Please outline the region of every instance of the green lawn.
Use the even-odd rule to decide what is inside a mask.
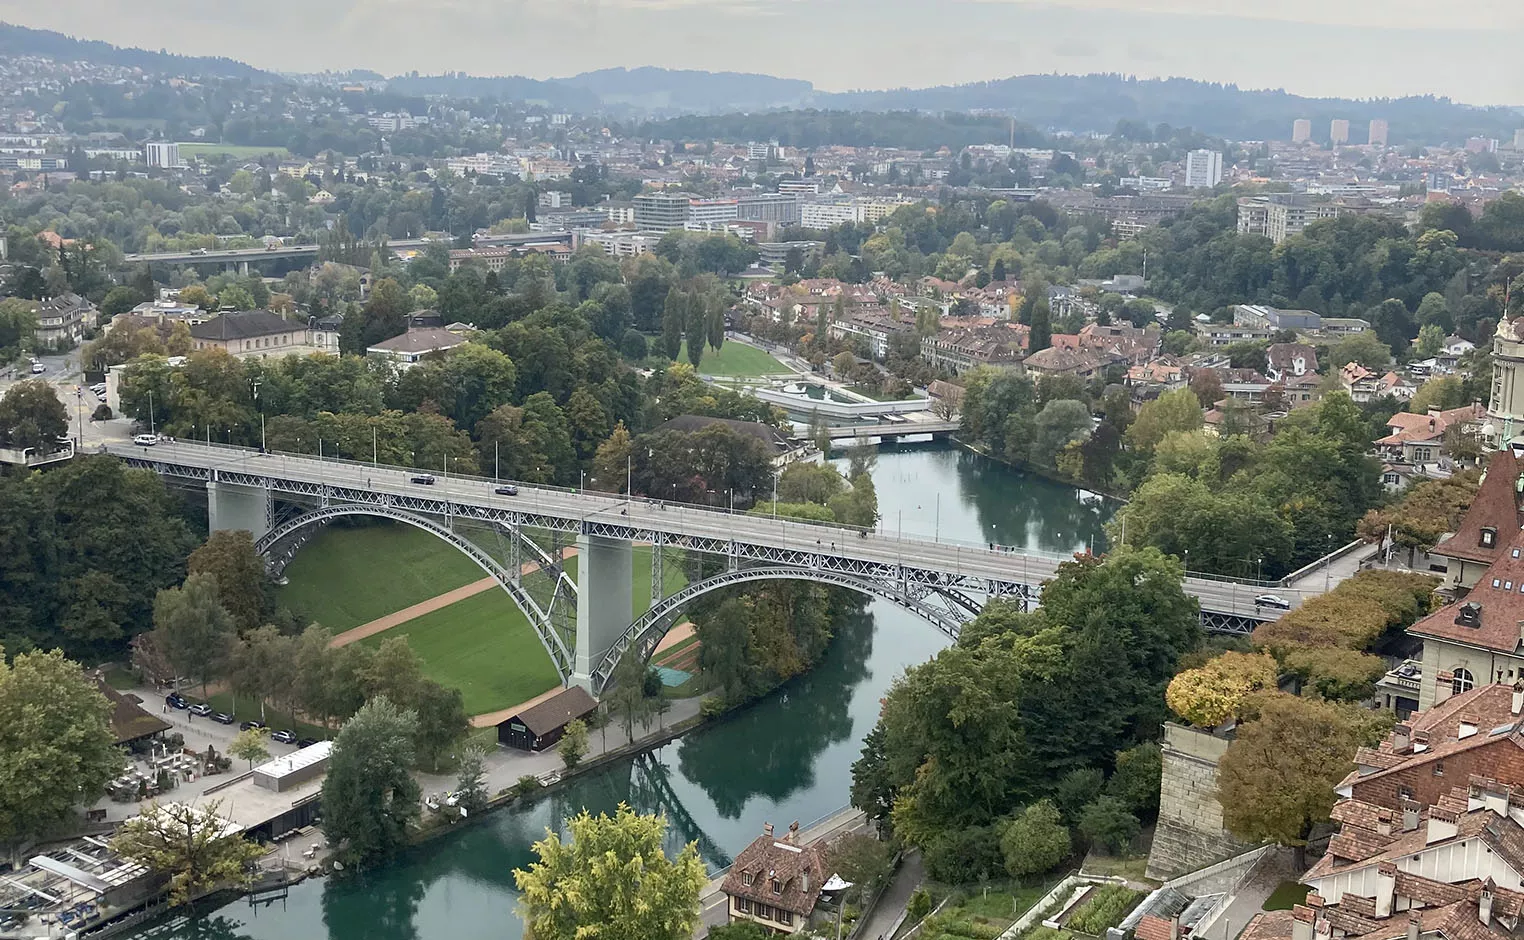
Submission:
[[[461,690],[467,713],[474,715],[512,706],[556,686],[560,682],[551,660],[527,620],[502,589],[493,588],[360,641],[370,647],[397,636],[404,636],[423,662],[425,674],[444,685]]]
[[[182,157],[200,156],[211,157],[224,154],[237,158],[255,158],[269,154],[273,154],[280,157],[286,157],[290,155],[288,150],[284,147],[238,145],[215,143],[189,143],[181,142],[179,147]]]
[[[1297,904],[1303,903],[1310,889],[1307,885],[1301,884],[1294,881],[1285,881],[1278,885],[1262,906],[1264,911],[1290,910]]]
[[[470,559],[431,534],[404,524],[385,523],[352,528],[329,527],[301,550],[285,572],[289,583],[280,589],[279,602],[297,612],[304,621],[316,622],[337,633],[405,608],[486,576]]]
[[[787,374],[792,371],[763,350],[738,342],[726,341],[718,353],[706,347],[698,369],[701,374],[730,377],[755,377],[778,374]],[[686,340],[678,357],[678,361],[687,362]]]

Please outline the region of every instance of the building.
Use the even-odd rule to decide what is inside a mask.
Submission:
[[[144,155],[146,165],[150,168],[174,168],[182,166],[179,152],[178,143],[166,141],[151,141],[145,144]]]
[[[324,775],[332,753],[333,741],[320,741],[296,751],[271,760],[253,769],[253,780],[256,785],[277,793],[296,788],[309,781]]]
[[[1293,121],[1292,138],[1292,143],[1305,143],[1311,141],[1311,121],[1308,119],[1297,119]]]
[[[44,349],[62,350],[72,348],[80,342],[87,322],[93,323],[96,308],[89,301],[72,292],[68,292],[36,303],[35,308],[37,323],[34,335],[36,344]]]
[[[844,318],[832,320],[828,327],[829,335],[839,338],[861,337],[866,341],[870,356],[881,361],[888,357],[890,336],[913,332],[914,324],[899,321],[886,312],[850,312]]]
[[[690,207],[694,197],[687,193],[656,192],[639,194],[634,199],[634,215],[636,227],[643,230],[662,231],[686,228]]]
[[[849,202],[813,202],[802,204],[800,212],[800,225],[805,228],[822,231],[841,224],[858,221],[860,217],[858,207]]]
[[[1302,310],[1284,310],[1266,305],[1235,305],[1233,309],[1234,323],[1238,325],[1262,327],[1273,331],[1286,330],[1297,330],[1318,331],[1321,326],[1321,317],[1312,311]]]
[[[1470,690],[1479,683],[1512,682],[1524,679],[1524,651],[1520,651],[1521,623],[1524,619],[1524,550],[1524,534],[1519,530],[1501,531],[1483,526],[1471,548],[1481,550],[1500,544],[1503,550],[1464,596],[1416,622],[1408,634],[1423,639],[1423,662],[1419,704],[1423,709],[1454,694]],[[1450,545],[1438,547],[1452,552],[1462,546]]]
[[[1238,200],[1237,230],[1240,234],[1263,235],[1278,244],[1291,235],[1299,234],[1311,223],[1322,219],[1335,217],[1344,211],[1353,211],[1341,202],[1328,200],[1315,200],[1305,195],[1280,193],[1243,197]]]
[[[1519,461],[1512,450],[1504,448],[1491,456],[1477,492],[1456,531],[1428,551],[1431,559],[1445,563],[1443,590],[1456,597],[1463,596],[1498,558],[1510,534],[1524,528],[1524,498],[1521,493]]]
[[[1332,119],[1330,127],[1330,142],[1335,146],[1348,143],[1350,123],[1347,119]]]
[[[1219,324],[1207,322],[1198,324],[1196,330],[1197,335],[1208,347],[1222,347],[1242,342],[1256,342],[1268,340],[1273,332],[1268,327],[1245,324]]]
[[[405,333],[374,344],[366,349],[367,354],[389,359],[396,363],[399,369],[410,368],[431,354],[442,353],[468,342],[466,338],[441,328],[408,329]]]
[[[1266,352],[1267,365],[1266,376],[1273,382],[1281,382],[1291,379],[1317,375],[1316,351],[1314,347],[1301,343],[1277,343],[1269,346]]]
[[[1388,135],[1389,129],[1387,120],[1373,119],[1369,122],[1368,145],[1384,147],[1388,146]]]
[[[1524,151],[1524,128],[1516,129],[1514,137],[1514,149],[1517,150]]]
[[[1185,166],[1185,187],[1194,189],[1216,187],[1222,180],[1222,164],[1223,156],[1220,152],[1201,149],[1190,151],[1187,155]]]
[[[1420,474],[1426,466],[1439,464],[1446,455],[1445,437],[1453,426],[1463,431],[1476,429],[1484,413],[1479,405],[1474,404],[1444,411],[1431,409],[1424,415],[1398,411],[1387,420],[1388,435],[1373,442],[1377,452],[1388,465],[1388,472],[1412,469]]]
[[[545,254],[553,263],[563,263],[569,259],[572,253],[565,240],[548,234],[544,242],[513,245],[449,250],[449,268],[452,274],[464,263],[473,262],[481,264],[489,271],[501,272],[509,260],[523,258],[532,253]]]
[[[1496,327],[1493,344],[1493,378],[1487,413],[1489,420],[1483,432],[1493,446],[1502,447],[1512,444],[1524,429],[1524,361],[1524,330],[1520,318],[1510,319],[1504,318]]]
[[[777,189],[779,193],[798,196],[803,195],[818,195],[821,191],[821,184],[818,178],[803,179],[779,180]]]
[[[598,245],[608,254],[615,257],[634,257],[652,251],[660,241],[661,235],[633,232],[599,232],[589,234],[583,237],[584,243]]]
[[[189,328],[196,350],[218,348],[241,358],[274,354],[281,355],[313,351],[305,327],[266,310],[229,311]]]
[[[784,193],[758,193],[739,196],[737,218],[743,221],[756,221],[776,223],[780,225],[799,225],[801,201],[798,196]]]
[[[685,225],[688,230],[705,232],[710,231],[712,226],[722,228],[727,223],[739,220],[739,200],[734,198],[701,199],[693,198],[689,203]]]
[[[1025,326],[1002,323],[965,329],[944,329],[921,339],[921,357],[934,369],[959,375],[981,366],[1000,368],[1019,368],[1029,332]]]
[[[737,856],[722,884],[727,903],[727,922],[751,921],[778,933],[793,934],[805,931],[828,876],[823,853],[817,844],[797,845],[799,823],[795,821],[781,839],[775,837],[771,822],[764,825],[763,833]]]
[[[509,717],[497,725],[499,744],[527,751],[539,751],[555,745],[561,738],[566,725],[573,720],[584,719],[595,711],[599,705],[586,690],[579,686],[571,686],[560,691],[543,701]]]
[[[110,727],[116,744],[125,747],[137,741],[153,737],[173,727],[170,723],[142,708],[135,696],[130,697],[110,686],[101,674],[96,674],[95,680],[98,691],[111,703]]]

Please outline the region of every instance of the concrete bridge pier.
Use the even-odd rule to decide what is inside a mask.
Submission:
[[[576,649],[571,682],[597,694],[592,673],[605,654],[629,627],[633,605],[633,545],[630,541],[583,534],[577,538],[578,575]]]
[[[209,521],[209,531],[214,532],[228,530],[249,530],[254,541],[258,541],[271,529],[272,499],[271,491],[265,487],[226,483],[215,479],[207,482]]]

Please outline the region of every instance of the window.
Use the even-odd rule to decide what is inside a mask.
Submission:
[[[1453,670],[1452,689],[1452,694],[1459,694],[1471,690],[1474,686],[1475,682],[1473,674],[1468,670],[1462,667],[1458,667]]]
[[[1435,763],[1431,774],[1436,777],[1444,777],[1444,763],[1441,761]]]
[[[1410,786],[1403,785],[1398,787],[1398,794],[1400,799],[1409,800],[1413,799],[1413,792]]]
[[[1495,578],[1492,581],[1492,587],[1496,588],[1500,587],[1501,579]]]
[[[1480,547],[1487,548],[1495,547],[1497,534],[1497,530],[1493,527],[1483,527],[1480,532]]]
[[[737,897],[735,900],[736,908],[739,912],[746,913],[751,913],[751,902],[745,898]]]
[[[785,925],[792,925],[792,912],[779,910],[777,918],[777,921]]]

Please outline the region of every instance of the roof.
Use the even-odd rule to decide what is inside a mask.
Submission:
[[[1289,909],[1258,913],[1249,923],[1240,935],[1239,940],[1289,940],[1292,934],[1293,913]]]
[[[1430,554],[1489,563],[1500,555],[1505,544],[1524,524],[1524,514],[1519,511],[1518,492],[1519,466],[1511,448],[1504,448],[1493,455],[1476,494],[1455,534],[1436,545]],[[1493,548],[1481,547],[1481,529],[1491,527],[1499,534]]]
[[[254,769],[254,773],[278,779],[284,778],[302,769],[328,759],[332,755],[333,741],[324,740],[265,762]]]
[[[1449,698],[1416,715],[1405,725],[1400,725],[1375,748],[1359,748],[1355,761],[1361,767],[1346,777],[1340,786],[1347,786],[1378,779],[1394,771],[1443,759],[1456,753],[1507,740],[1515,746],[1524,746],[1524,742],[1516,730],[1521,717],[1512,713],[1512,684],[1493,684],[1474,688]],[[1356,807],[1340,810],[1341,817],[1369,829],[1375,829]],[[1399,747],[1398,736],[1406,728],[1408,743]],[[1469,733],[1462,737],[1462,725],[1469,726]]]
[[[1446,639],[1476,647],[1513,654],[1519,649],[1522,634],[1520,624],[1524,619],[1524,531],[1513,530],[1509,540],[1498,557],[1466,596],[1443,607],[1415,623],[1408,631],[1413,635]]]
[[[411,354],[418,354],[447,349],[466,343],[467,339],[442,328],[427,327],[411,329],[402,334],[376,343],[368,347],[367,352],[377,352]]]
[[[792,830],[780,839],[771,834],[770,827],[738,855],[722,885],[723,892],[728,895],[756,900],[801,916],[807,916],[813,911],[827,877],[824,861],[818,844],[796,845],[792,842],[794,834]]]
[[[578,686],[571,686],[534,706],[505,720],[505,723],[516,721],[524,725],[537,737],[560,728],[572,720],[585,717],[597,709],[597,703],[586,690]]]
[[[227,311],[211,319],[190,327],[192,338],[211,341],[228,341],[262,337],[299,329],[300,325],[287,320],[269,310]]]
[[[128,697],[105,682],[104,678],[96,676],[97,689],[112,703],[113,708],[110,718],[111,729],[117,744],[125,744],[170,729],[170,723],[140,707],[136,697]]]
[[[716,425],[722,425],[737,433],[757,438],[774,453],[788,448],[788,438],[785,433],[764,423],[697,415],[686,414],[677,416],[658,426],[654,431],[677,431],[692,433]]]

